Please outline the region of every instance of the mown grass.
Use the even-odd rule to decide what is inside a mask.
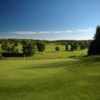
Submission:
[[[100,56],[91,56],[93,57],[88,57],[81,59],[82,60],[72,58],[60,59],[32,60],[14,60],[0,61],[0,100],[100,100],[100,66]]]

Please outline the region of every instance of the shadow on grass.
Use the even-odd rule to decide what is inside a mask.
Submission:
[[[62,62],[57,62],[49,63],[41,65],[31,65],[27,67],[23,68],[20,69],[31,69],[44,68],[53,68],[66,67],[68,66],[76,63],[76,61],[62,61],[64,62],[60,61]]]
[[[30,69],[37,69],[41,68],[39,69],[44,68],[54,68],[67,67],[68,66],[69,68],[70,65],[74,67],[77,63],[79,67],[79,63],[80,65],[85,64],[91,64],[93,62],[100,62],[100,56],[91,56],[89,57],[84,57],[79,59],[81,60],[76,61],[78,60],[72,61],[60,61],[48,63],[43,64],[39,64],[37,63],[36,65],[32,64],[26,67],[20,69],[24,70],[23,69],[25,70]]]
[[[67,58],[77,58],[77,56],[70,56]]]
[[[85,57],[81,58],[83,59],[79,59],[81,60],[77,63],[81,65],[84,64],[87,66],[90,66],[91,64],[98,63],[100,62],[100,56],[87,56]]]
[[[85,58],[81,60],[84,62],[100,62],[100,56],[86,56],[88,57],[83,57]]]

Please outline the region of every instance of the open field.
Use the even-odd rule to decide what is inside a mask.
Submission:
[[[0,100],[100,100],[100,56],[95,56],[91,57],[87,57],[80,60],[78,59],[71,58],[61,59],[33,60],[8,60],[0,61]]]

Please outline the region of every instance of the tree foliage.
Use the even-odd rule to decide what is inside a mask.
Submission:
[[[81,49],[86,49],[86,45],[83,41],[80,45],[80,49],[83,50]]]
[[[66,51],[69,51],[69,47],[67,43],[66,46]]]
[[[29,41],[24,41],[23,44],[23,54],[26,56],[30,56],[34,54],[35,52],[35,45],[33,41],[32,43],[29,39]]]
[[[88,55],[96,55],[100,54],[100,26],[97,26],[96,31],[96,35],[95,33],[94,39],[91,43],[89,48]]]
[[[4,43],[3,41],[1,48],[3,49],[1,50],[8,51],[9,45],[7,41],[6,41]]]
[[[79,45],[78,42],[75,42],[74,45],[74,50],[78,50]]]
[[[61,49],[59,47],[55,47],[55,50],[58,51]]]
[[[39,52],[43,52],[45,49],[46,48],[45,43],[44,41],[37,41],[36,46],[37,44],[37,48]]]
[[[70,51],[74,51],[75,49],[73,44],[71,44],[71,48]]]

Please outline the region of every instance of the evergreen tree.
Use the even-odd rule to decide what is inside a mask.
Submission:
[[[94,37],[94,39],[91,43],[89,48],[88,55],[96,55],[100,54],[100,26],[97,26],[96,33]]]
[[[56,47],[55,50],[58,51],[61,49],[58,47]]]

